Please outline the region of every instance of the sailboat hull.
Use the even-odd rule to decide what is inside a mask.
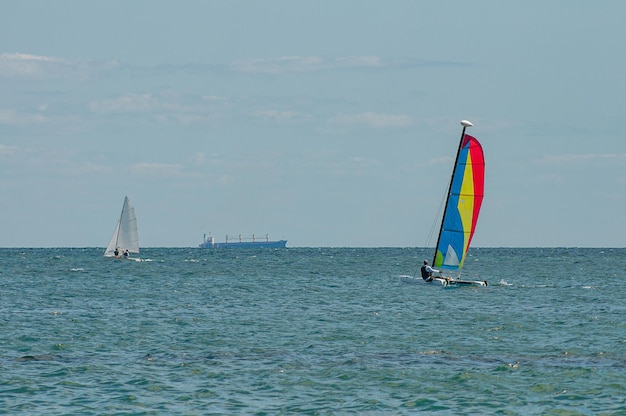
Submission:
[[[144,259],[133,257],[129,257],[117,256],[119,257],[111,256],[106,256],[104,257],[115,259],[113,260],[132,261],[137,262],[141,262],[145,261]]]
[[[400,280],[405,283],[414,284],[424,284],[440,286],[447,286],[447,280],[442,278],[434,278],[429,283],[418,276],[400,275]]]
[[[451,286],[449,287],[456,286],[488,286],[488,282],[486,281],[479,281],[481,280],[473,281],[464,280],[452,279],[448,279],[445,285],[446,286]]]
[[[417,276],[401,275],[400,280],[405,283],[414,284],[425,283],[430,285],[434,285],[446,287],[476,286],[488,286],[488,282],[479,280],[465,280],[450,278],[446,278],[434,277],[432,281],[428,282],[424,281],[422,278]]]

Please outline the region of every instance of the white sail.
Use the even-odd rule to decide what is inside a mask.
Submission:
[[[456,252],[453,246],[449,244],[442,266],[446,266],[451,268],[458,267],[460,263],[459,257]]]
[[[128,197],[125,198],[121,214],[112,237],[103,256],[110,257],[114,257],[115,256],[114,252],[117,248],[120,256],[126,249],[130,253],[139,253],[138,235],[137,226],[137,220],[135,214],[134,208],[130,203]]]

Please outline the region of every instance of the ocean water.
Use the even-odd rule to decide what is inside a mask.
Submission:
[[[447,289],[435,285],[403,283],[398,276],[414,273],[423,259],[431,257],[430,250],[415,248],[294,248],[271,250],[144,249],[142,263],[102,258],[103,249],[0,249],[0,413],[14,415],[190,415],[252,414],[363,415],[462,414],[626,415],[626,249],[471,249],[463,276],[489,280],[490,286]]]

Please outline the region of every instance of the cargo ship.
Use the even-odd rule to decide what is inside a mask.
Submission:
[[[286,246],[287,240],[282,240],[270,241],[267,233],[264,239],[258,239],[254,234],[249,238],[244,238],[240,235],[234,239],[226,235],[225,242],[216,242],[213,236],[207,236],[205,233],[203,243],[198,246],[201,248],[285,248]]]

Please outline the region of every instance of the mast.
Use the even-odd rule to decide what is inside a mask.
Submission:
[[[452,187],[452,185],[458,162],[459,157],[462,147],[465,135],[465,131],[467,127],[472,127],[473,125],[470,121],[466,120],[461,120],[460,124],[463,126],[461,136],[454,163],[445,203],[444,210],[436,244],[435,249],[433,256],[433,261],[431,263],[434,267],[438,248],[444,223],[445,215],[448,208],[448,204]]]

